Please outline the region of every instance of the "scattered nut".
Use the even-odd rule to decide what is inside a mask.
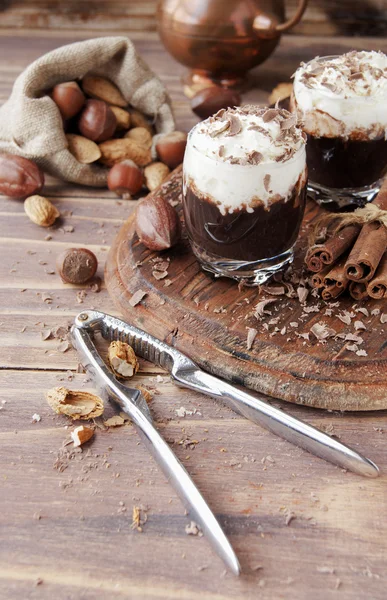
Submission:
[[[170,248],[177,242],[180,236],[180,221],[176,211],[162,197],[149,195],[139,203],[136,212],[136,232],[141,242],[149,249],[158,251]]]
[[[159,187],[166,178],[170,172],[168,166],[163,163],[159,162],[155,162],[147,166],[144,171],[145,181],[147,188],[152,191]]]
[[[148,404],[153,400],[153,397],[150,391],[146,388],[143,386],[139,385],[135,387],[141,392],[144,398]]]
[[[121,108],[114,106],[110,106],[110,107],[116,118],[117,126],[117,130],[128,130],[130,126],[130,116],[129,112]]]
[[[184,154],[187,141],[187,134],[179,131],[175,131],[161,137],[156,144],[156,150],[160,160],[164,163],[171,169],[173,169],[183,162]]]
[[[125,420],[122,416],[118,415],[116,415],[102,422],[107,427],[115,427],[120,426],[125,424]]]
[[[128,105],[128,104],[117,86],[107,79],[99,76],[87,75],[82,79],[82,87],[85,93],[89,96],[105,102],[109,104],[124,108]]]
[[[80,419],[85,420],[98,417],[102,414],[104,409],[103,402],[99,397],[88,392],[72,390],[62,387],[56,387],[48,391],[46,395],[47,402],[56,413],[66,415],[75,420]]]
[[[133,128],[142,127],[148,130],[151,135],[153,135],[153,131],[152,127],[144,115],[139,111],[135,109],[130,109],[131,121],[131,125]]]
[[[116,164],[110,169],[107,180],[108,188],[112,191],[114,191],[117,195],[129,200],[133,194],[134,195],[138,193],[142,187],[144,178],[141,170],[130,158]]]
[[[109,106],[104,102],[100,100],[88,100],[79,118],[78,127],[81,134],[85,137],[96,142],[102,142],[111,138],[115,131],[117,122],[115,116]]]
[[[121,162],[126,159],[131,159],[140,167],[145,166],[151,162],[151,154],[150,150],[131,139],[123,138],[121,139],[114,139],[106,141],[99,145],[100,150],[102,155],[100,161],[107,166],[113,166],[117,163]]]
[[[52,90],[51,96],[58,108],[64,120],[65,119],[70,119],[80,112],[86,100],[85,96],[79,86],[75,81],[71,81],[58,84]]]
[[[67,134],[66,137],[68,144],[68,148],[71,154],[82,164],[88,164],[92,163],[96,161],[101,157],[101,153],[99,148],[97,144],[91,140],[85,137],[74,134]]]
[[[126,343],[118,341],[114,341],[109,345],[108,354],[108,360],[113,372],[117,378],[130,378],[138,371],[139,365],[134,351],[131,346]]]
[[[69,248],[57,256],[56,264],[59,275],[64,283],[81,284],[86,282],[92,279],[96,272],[98,265],[97,259],[93,252],[85,248]]]
[[[44,176],[42,172],[34,162],[19,156],[8,154],[0,155],[0,192],[8,196],[15,198],[24,198],[40,191],[44,184]]]
[[[83,425],[75,428],[70,434],[73,441],[74,447],[78,447],[82,445],[88,441],[93,437],[94,433],[94,429],[89,427],[83,426]]]
[[[32,222],[40,226],[45,227],[51,226],[60,215],[59,210],[45,197],[37,195],[34,195],[27,198],[24,203],[24,209],[27,215]]]
[[[151,148],[152,144],[152,136],[148,129],[141,127],[136,127],[131,129],[126,133],[124,137],[133,140],[146,148]]]
[[[227,109],[228,107],[239,106],[241,102],[240,94],[234,90],[233,90],[219,86],[211,86],[200,91],[192,98],[191,103],[192,111],[202,119],[206,119],[217,112],[222,108]]]

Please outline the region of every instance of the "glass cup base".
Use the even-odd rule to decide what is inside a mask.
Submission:
[[[193,252],[204,270],[213,274],[217,277],[225,277],[233,279],[239,282],[243,281],[246,286],[258,286],[268,281],[273,275],[293,262],[294,254],[293,250],[294,246],[285,252],[277,256],[267,259],[250,262],[233,260],[228,258],[222,258],[207,252],[198,246],[195,242],[191,241],[191,245]]]
[[[307,189],[308,196],[326,209],[336,212],[342,210],[354,210],[365,205],[373,200],[379,191],[382,181],[380,180],[371,185],[360,188],[328,188],[316,183],[309,181]]]

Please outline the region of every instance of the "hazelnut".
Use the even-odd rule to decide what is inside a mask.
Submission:
[[[97,259],[93,252],[85,248],[70,248],[60,254],[57,258],[56,263],[57,269],[64,283],[81,284],[86,282],[93,278],[96,272],[98,265]]]
[[[113,191],[118,195],[130,199],[131,195],[137,194],[143,186],[143,174],[140,168],[131,159],[127,159],[113,166],[109,171],[107,180],[108,188]]]
[[[117,123],[115,115],[107,104],[100,100],[88,100],[81,114],[78,124],[79,130],[84,137],[96,142],[102,142],[111,138],[115,131]]]
[[[40,191],[44,184],[44,175],[37,165],[33,162],[25,158],[19,156],[8,154],[0,155],[0,192],[8,196],[15,198],[24,198]]]
[[[51,96],[58,108],[64,120],[65,119],[70,119],[80,112],[86,100],[85,96],[75,80],[58,84],[52,89]]]
[[[161,161],[167,165],[171,169],[173,169],[183,162],[184,154],[187,141],[187,134],[179,131],[175,131],[171,133],[163,136],[157,141],[156,148],[157,153]]]
[[[159,251],[167,249],[173,246],[178,240],[180,236],[180,221],[177,213],[172,206],[159,195],[150,195],[143,200],[139,204],[136,211],[136,232],[140,240],[145,246],[151,250]]]
[[[191,103],[192,111],[202,119],[205,119],[214,114],[223,108],[226,109],[233,106],[240,106],[241,100],[239,93],[233,90],[219,86],[210,86],[200,91],[192,98]]]

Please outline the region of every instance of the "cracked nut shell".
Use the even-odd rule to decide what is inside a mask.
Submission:
[[[179,240],[180,234],[180,221],[177,213],[174,208],[159,195],[154,196],[150,195],[140,202],[136,211],[136,232],[140,240],[145,246],[151,250],[158,251],[170,248]]]
[[[81,284],[85,283],[93,278],[97,270],[98,262],[96,257],[93,252],[85,248],[69,248],[57,256],[56,264],[59,275],[64,283]]]
[[[139,370],[139,364],[133,348],[127,343],[119,341],[114,341],[109,345],[108,352],[108,361],[113,372],[117,378],[130,378]]]
[[[116,129],[117,121],[113,112],[107,104],[100,100],[88,100],[79,118],[78,127],[81,134],[85,137],[95,142],[102,142],[111,139]]]
[[[104,410],[103,401],[97,396],[85,391],[70,390],[64,387],[57,387],[49,390],[46,395],[47,402],[54,411],[58,414],[62,414],[70,417],[74,420],[79,419],[85,420],[98,417],[102,414]]]
[[[0,154],[0,193],[15,198],[23,198],[35,194],[41,190],[44,184],[44,174],[34,162],[22,157],[10,154]]]

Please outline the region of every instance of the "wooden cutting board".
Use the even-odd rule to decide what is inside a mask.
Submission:
[[[110,295],[126,320],[181,350],[207,371],[232,382],[289,402],[333,410],[378,410],[387,408],[387,324],[381,323],[381,315],[387,308],[385,301],[354,302],[348,295],[328,304],[310,293],[302,305],[297,297],[277,296],[269,294],[271,283],[266,289],[250,288],[239,290],[236,282],[226,279],[216,279],[202,271],[190,248],[185,235],[175,248],[162,253],[162,258],[170,261],[166,278],[156,279],[153,273],[159,254],[149,251],[139,242],[134,230],[134,218],[130,217],[122,226],[111,248],[106,267],[106,282]],[[308,201],[300,238],[297,245],[293,279],[295,292],[301,285],[297,282],[302,273],[308,228],[323,210],[314,203]],[[180,207],[181,193],[181,172],[177,170],[171,179],[158,192]],[[310,330],[315,323],[323,323],[336,332],[335,336],[323,341],[317,339]],[[269,313],[258,319],[253,313],[257,304],[267,297],[276,301],[264,307]],[[138,305],[132,306],[129,301],[138,289],[147,293]],[[247,347],[248,326],[257,332],[252,348]],[[349,334],[360,336],[356,344],[360,351],[357,355],[352,341],[342,337]],[[367,329],[356,331],[354,322],[359,320]],[[357,311],[360,307],[368,311],[368,315]]]

